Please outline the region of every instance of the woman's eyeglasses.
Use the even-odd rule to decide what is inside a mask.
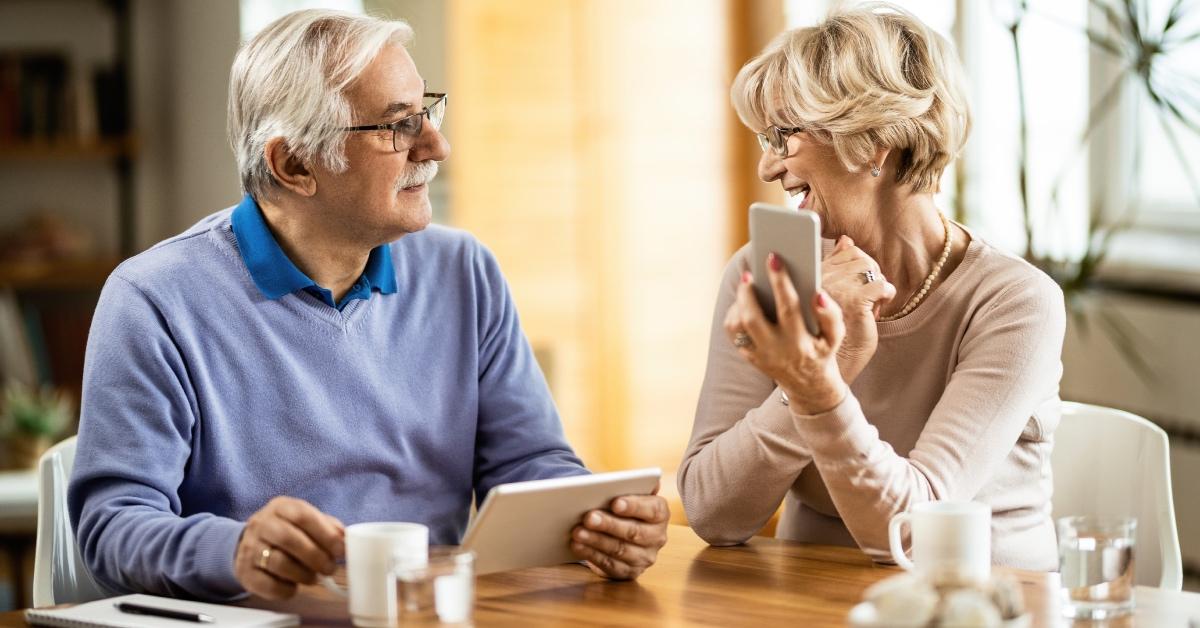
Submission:
[[[440,129],[445,113],[447,102],[447,93],[426,93],[422,96],[427,99],[434,99],[431,103],[418,112],[391,123],[345,127],[339,130],[356,132],[367,131],[391,131],[393,148],[397,153],[411,148],[423,130],[424,122],[426,117],[435,130]]]
[[[791,135],[804,131],[803,127],[790,127],[782,128],[771,124],[763,133],[756,133],[760,147],[764,152],[771,148],[779,157],[788,157],[787,140]]]

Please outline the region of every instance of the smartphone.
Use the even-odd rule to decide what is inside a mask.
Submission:
[[[802,315],[807,330],[815,337],[821,334],[812,305],[814,296],[820,289],[821,254],[820,231],[820,218],[810,210],[799,210],[763,203],[753,203],[749,211],[749,226],[751,238],[752,271],[754,278],[754,289],[764,313],[770,322],[777,322],[775,299],[769,280],[767,258],[772,251],[780,257],[799,297]]]

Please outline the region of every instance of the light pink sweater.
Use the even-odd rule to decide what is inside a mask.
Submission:
[[[891,517],[917,503],[932,500],[976,500],[992,506],[993,563],[1035,570],[1056,570],[1056,536],[1050,516],[1052,435],[1059,421],[1059,386],[1065,318],[1062,290],[1048,277],[1024,261],[973,237],[961,265],[912,313],[898,321],[879,323],[879,348],[840,406],[820,415],[797,416],[780,403],[777,385],[739,356],[720,325],[732,301],[748,246],[739,251],[727,266],[714,315],[707,368],[691,439],[677,478],[690,526],[713,545],[738,544],[755,535],[784,501],[777,537],[806,542],[859,546],[875,560],[890,561],[886,528]]]

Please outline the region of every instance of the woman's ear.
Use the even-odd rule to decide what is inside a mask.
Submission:
[[[877,148],[872,158],[872,160],[868,165],[868,170],[875,176],[879,176],[879,172],[890,169],[894,171],[898,164],[887,164],[887,160],[891,152],[890,148]]]
[[[296,194],[307,197],[315,195],[317,187],[316,178],[307,165],[292,153],[284,138],[280,137],[270,138],[264,148],[265,161],[273,176],[280,186]]]

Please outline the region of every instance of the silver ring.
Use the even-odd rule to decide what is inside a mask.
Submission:
[[[877,280],[877,278],[873,270],[867,270],[860,273],[864,279],[864,283],[871,283]]]
[[[735,335],[733,343],[735,347],[742,348],[747,348],[753,345],[753,342],[749,335],[744,331],[740,331]]]
[[[268,571],[267,565],[273,550],[270,546],[266,546],[261,551],[259,559],[257,562],[257,567],[264,571]]]

